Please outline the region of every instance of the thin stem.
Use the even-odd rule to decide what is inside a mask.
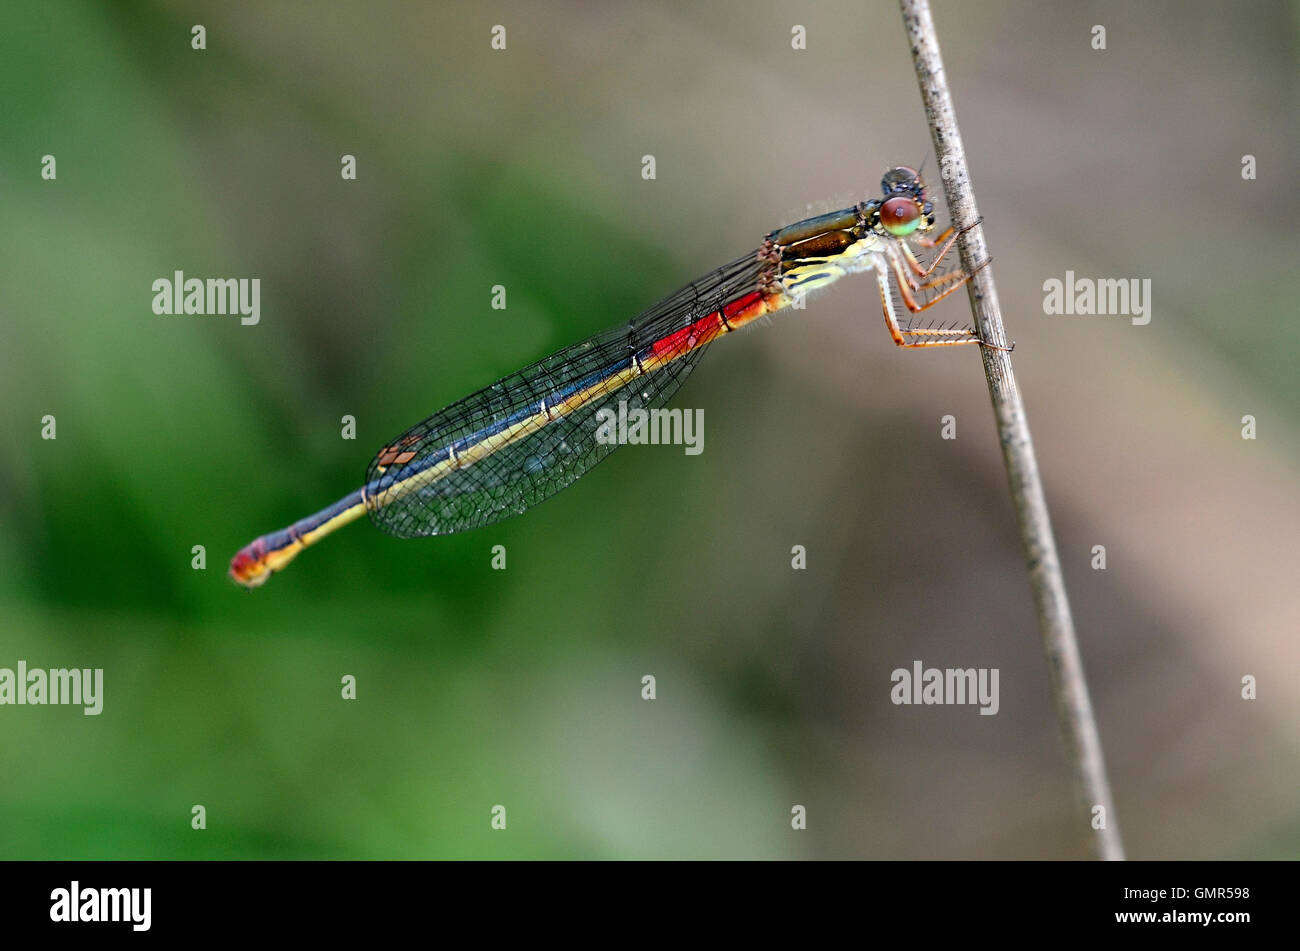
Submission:
[[[1076,793],[1087,829],[1093,829],[1095,807],[1104,808],[1104,827],[1093,830],[1091,841],[1097,858],[1120,861],[1124,854],[1099,735],[1087,687],[1064,581],[1027,420],[1008,352],[990,347],[980,347],[1028,567],[1029,576],[1061,728],[1073,769]],[[900,6],[930,127],[950,214],[958,229],[980,220],[928,0],[900,0]],[[968,290],[977,328],[983,340],[1001,347],[1007,344],[991,266],[985,266],[969,281]],[[989,258],[982,227],[976,225],[958,239],[963,268],[969,273]]]

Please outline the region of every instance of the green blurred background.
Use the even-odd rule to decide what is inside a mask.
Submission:
[[[921,161],[930,143],[897,10],[892,3],[415,4],[6,3],[0,11],[0,314],[0,666],[104,667],[105,709],[0,706],[0,858],[1084,857],[979,360],[973,350],[902,352],[887,339],[870,279],[847,281],[770,326],[714,346],[674,405],[705,408],[705,453],[631,446],[527,516],[457,537],[399,542],[362,523],[330,539],[250,595],[223,576],[235,549],[355,489],[383,440],[445,404],[557,348],[624,319],[787,222],[873,195],[885,167]],[[1128,849],[1135,858],[1276,858],[1300,855],[1297,353],[1297,5],[1278,2],[937,3],[935,13],[1062,551]],[[1001,713],[890,704],[890,672],[913,663],[1001,669]],[[1153,321],[1043,316],[1042,282],[1065,273],[1153,280]],[[196,277],[260,277],[262,321],[153,315],[151,282],[178,269]],[[358,181],[340,179],[341,155],[358,156]],[[340,700],[342,675],[357,676],[359,700]],[[1245,674],[1259,677],[1259,700],[1239,699]],[[791,546],[807,546],[808,570],[790,570]],[[490,830],[489,809],[507,806],[508,830]],[[808,830],[790,830],[793,804],[808,807]],[[658,700],[640,700],[642,675],[657,676]],[[1258,181],[1240,178],[1245,153],[1258,157]],[[1239,437],[1243,414],[1257,417],[1258,440]],[[507,50],[489,48],[492,25],[507,27]],[[207,51],[190,49],[194,23],[207,27]],[[958,439],[939,438],[943,415],[957,416]],[[658,180],[641,180],[642,155],[656,156]],[[57,157],[57,181],[39,178],[45,153]],[[339,438],[344,414],[359,420],[356,441]],[[190,829],[192,805],[206,806],[208,829]],[[793,25],[807,27],[808,50],[791,50]],[[508,570],[489,569],[496,544],[507,546]],[[494,284],[508,288],[507,310],[489,307]],[[39,438],[44,415],[57,417],[57,441]],[[1091,49],[1092,25],[1107,27],[1107,50]],[[207,570],[191,569],[191,546],[206,546]],[[1089,567],[1096,544],[1107,546],[1107,570]],[[966,320],[963,294],[941,316]]]

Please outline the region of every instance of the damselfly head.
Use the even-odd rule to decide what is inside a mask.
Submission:
[[[918,170],[906,166],[900,166],[888,170],[883,177],[881,183],[884,196],[888,198],[896,194],[903,193],[911,195],[919,200],[924,200],[925,194],[925,184]]]
[[[903,238],[915,233],[927,231],[934,227],[933,205],[926,197],[925,184],[918,171],[906,166],[898,166],[887,171],[882,179],[884,198],[879,207],[877,217],[880,229],[894,237]]]

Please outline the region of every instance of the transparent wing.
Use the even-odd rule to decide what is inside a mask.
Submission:
[[[620,401],[626,400],[627,410],[662,408],[684,381],[708,346],[664,345],[666,338],[756,287],[760,266],[756,254],[747,255],[689,284],[629,322],[557,352],[432,415],[385,446],[368,467],[365,495],[371,520],[382,530],[402,538],[452,533],[491,524],[526,510],[575,482],[617,447],[597,440],[597,414],[602,408],[618,412]],[[658,368],[636,376],[637,359],[657,342],[657,353],[674,357],[656,364]]]

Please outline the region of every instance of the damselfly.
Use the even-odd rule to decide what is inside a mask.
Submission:
[[[759,248],[694,281],[631,320],[545,358],[434,414],[385,446],[370,464],[363,486],[335,504],[280,531],[256,539],[233,557],[229,576],[248,588],[260,585],[304,549],[366,513],[379,528],[400,538],[439,535],[488,525],[523,512],[573,483],[616,448],[596,436],[598,412],[625,404],[627,410],[660,408],[677,391],[711,341],[794,304],[806,294],[849,274],[874,270],[887,329],[897,346],[909,348],[985,344],[973,329],[899,326],[892,287],[912,314],[922,312],[959,288],[972,276],[958,269],[936,270],[958,236],[952,229],[930,239],[935,217],[920,173],[908,167],[896,167],[882,177],[882,197],[799,222],[768,234]],[[938,251],[924,266],[911,245]]]

